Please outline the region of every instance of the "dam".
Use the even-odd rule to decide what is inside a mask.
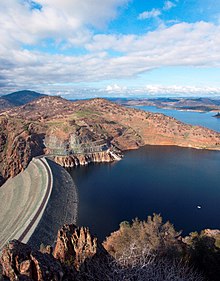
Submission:
[[[9,240],[16,239],[25,243],[30,243],[34,248],[38,249],[41,244],[53,244],[55,238],[60,227],[65,223],[76,223],[77,217],[77,211],[78,199],[76,187],[71,177],[67,171],[52,161],[43,157],[33,158],[26,169],[15,177],[8,180],[0,189],[0,202],[1,200],[0,211],[1,215],[0,220],[0,250]]]
[[[120,151],[108,142],[102,139],[96,140],[87,136],[79,137],[73,132],[66,141],[57,137],[52,135],[45,139],[45,144],[48,154],[33,158],[26,169],[15,177],[8,180],[0,189],[0,200],[1,204],[0,209],[0,250],[9,240],[16,239],[22,242],[30,244],[33,248],[38,249],[41,244],[48,245],[52,245],[56,237],[58,230],[65,224],[77,224],[78,197],[77,189],[70,174],[62,167],[74,167],[80,165],[86,165],[92,162],[110,162],[121,159],[122,155]]]

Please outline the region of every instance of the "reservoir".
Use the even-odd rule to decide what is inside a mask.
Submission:
[[[146,111],[161,113],[177,119],[181,121],[182,122],[193,125],[199,125],[220,132],[220,118],[212,117],[217,114],[215,113],[217,112],[203,112],[187,111],[183,111],[171,109],[158,108],[154,106],[134,106],[134,108],[140,109]]]
[[[185,235],[193,231],[199,231],[205,228],[220,228],[220,175],[219,171],[220,157],[220,152],[191,149],[171,146],[146,146],[139,149],[126,152],[122,161],[104,164],[90,164],[89,166],[72,169],[71,174],[78,188],[79,196],[79,210],[78,225],[88,226],[94,235],[95,233],[101,241],[112,232],[118,229],[120,222],[127,220],[130,221],[136,217],[143,219],[154,213],[160,213],[165,220],[170,220],[174,225],[177,230],[184,230],[183,233]]]
[[[130,221],[136,217],[142,220],[155,213],[160,213],[164,219],[172,222],[177,230],[183,230],[183,236],[193,231],[199,231],[206,228],[220,228],[220,174],[219,170],[220,164],[220,152],[200,150],[170,146],[146,146],[139,149],[126,152],[122,161],[112,163],[96,164],[90,164],[89,166],[72,169],[70,172],[78,188],[79,196],[79,210],[78,225],[87,226],[91,229],[92,233],[97,235],[101,241],[112,232],[118,229],[121,221]],[[168,109],[161,109],[151,106],[137,106],[136,108],[148,111],[162,113],[175,118],[183,122],[194,125],[200,125],[220,132],[220,119],[212,117],[215,113],[211,112],[205,113],[186,111],[180,111]]]

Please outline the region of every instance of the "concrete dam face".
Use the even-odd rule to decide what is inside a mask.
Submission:
[[[0,250],[8,240],[16,239],[26,243],[30,243],[35,249],[39,249],[41,244],[53,244],[58,231],[65,223],[70,224],[77,222],[77,213],[78,199],[76,187],[69,173],[63,168],[53,161],[43,158],[34,158],[29,164],[26,170],[18,175],[14,178],[8,180],[0,189],[0,196],[1,204],[0,209],[1,213],[0,234]]]

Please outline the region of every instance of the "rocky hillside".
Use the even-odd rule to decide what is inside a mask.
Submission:
[[[44,153],[43,148],[44,128],[36,124],[30,123],[20,119],[4,117],[0,119],[1,126],[0,127],[0,183],[3,183],[7,178],[12,177],[16,175],[21,171],[25,169],[32,158],[33,157]]]
[[[33,156],[51,152],[51,146],[56,153],[56,148],[59,153],[68,153],[68,146],[74,136],[88,146],[97,141],[103,142],[110,146],[112,145],[122,150],[135,149],[146,144],[155,145],[173,145],[205,149],[220,150],[220,134],[211,130],[202,127],[187,125],[165,115],[146,112],[121,106],[103,99],[94,99],[90,100],[73,102],[57,97],[46,96],[19,107],[11,108],[0,113],[0,179],[3,180],[15,175],[25,168]]]
[[[9,108],[14,106],[12,103],[2,98],[0,98],[0,110],[5,110],[3,109]]]
[[[3,248],[0,260],[0,280],[34,280],[38,281],[61,280],[93,281],[94,280],[100,281],[104,280],[108,281],[135,280],[170,281],[174,280],[191,281],[215,281],[219,280],[219,269],[220,261],[219,256],[220,250],[219,248],[220,230],[206,230],[199,234],[195,233],[184,239],[180,235],[169,222],[163,223],[160,216],[154,214],[153,218],[150,215],[146,221],[142,221],[134,220],[132,224],[127,223],[121,223],[119,230],[111,234],[103,244],[99,243],[96,237],[90,234],[88,228],[71,225],[64,225],[58,232],[57,238],[54,247],[42,245],[40,250],[34,250],[29,246],[15,240],[11,241]]]

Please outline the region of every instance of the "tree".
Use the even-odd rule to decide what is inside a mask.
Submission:
[[[120,257],[131,244],[135,244],[137,249],[141,252],[143,248],[147,245],[148,249],[153,253],[162,256],[172,256],[176,257],[181,255],[184,250],[184,246],[180,238],[180,232],[175,231],[173,226],[169,221],[163,224],[161,215],[153,214],[153,216],[148,216],[147,221],[140,221],[137,219],[133,220],[132,224],[125,222],[121,223],[119,230],[111,234],[106,240],[103,244],[106,250],[116,259]]]

